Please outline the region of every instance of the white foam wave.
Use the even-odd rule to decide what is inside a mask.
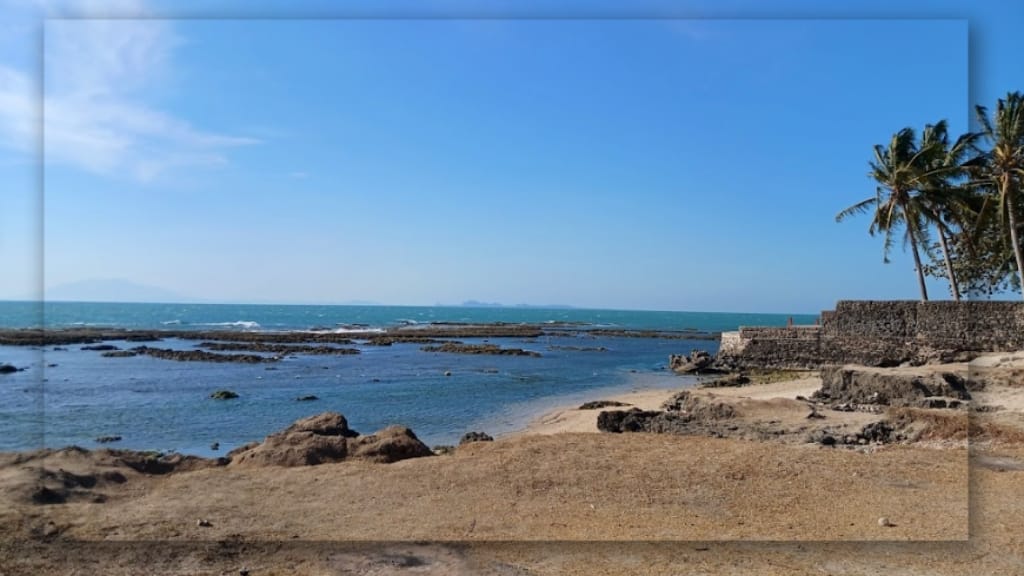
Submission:
[[[183,322],[179,319],[174,319],[176,320],[172,320],[162,321],[161,324],[164,325],[179,325]]]
[[[203,323],[199,325],[208,326],[229,326],[238,327],[246,329],[257,329],[261,327],[259,323],[254,321],[236,321],[232,322],[225,322]]]

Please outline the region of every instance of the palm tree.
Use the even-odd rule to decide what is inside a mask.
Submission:
[[[894,230],[901,224],[905,227],[904,241],[910,245],[915,264],[922,301],[927,301],[928,297],[920,254],[920,247],[929,245],[928,223],[935,221],[939,202],[935,184],[941,171],[936,168],[937,160],[946,150],[941,150],[939,132],[945,133],[945,121],[927,126],[923,145],[917,145],[914,129],[905,128],[894,134],[888,146],[874,145],[874,159],[870,163],[871,170],[868,175],[878,183],[875,195],[843,210],[835,217],[838,223],[850,216],[875,209],[869,231],[872,236],[877,233],[884,233],[883,261],[888,264]]]
[[[986,106],[976,106],[976,115],[982,129],[980,134],[992,148],[987,151],[981,151],[980,161],[972,176],[971,185],[988,192],[995,206],[999,223],[1009,237],[1016,264],[1018,278],[1024,297],[1024,255],[1019,236],[1019,210],[1024,207],[1022,184],[1024,180],[1024,96],[1019,92],[1011,92],[1003,99],[998,100],[994,115],[990,120]]]
[[[969,133],[962,135],[951,145],[946,120],[925,126],[918,148],[927,164],[923,169],[917,193],[923,218],[937,228],[945,268],[946,276],[950,283],[951,294],[956,302],[961,299],[958,279],[954,271],[950,255],[949,241],[958,235],[957,228],[962,232],[969,227],[974,218],[970,203],[972,198],[968,188],[957,183],[967,174],[968,166],[973,159],[966,159],[973,150],[978,134]]]

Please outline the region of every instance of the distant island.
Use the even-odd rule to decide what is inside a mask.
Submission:
[[[520,304],[510,305],[494,302],[486,302],[474,300],[467,300],[458,305],[462,307],[485,308],[510,308],[543,309],[576,309],[573,306],[561,304],[542,305]]]

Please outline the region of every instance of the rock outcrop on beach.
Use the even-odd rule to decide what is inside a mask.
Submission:
[[[937,407],[958,407],[971,398],[966,379],[952,372],[921,373],[879,370],[875,368],[845,366],[824,368],[821,372],[822,388],[813,395],[811,399],[833,407],[845,407],[865,405],[904,407],[908,406],[928,408]]]
[[[305,466],[356,459],[382,463],[388,463],[410,458],[432,455],[432,451],[416,437],[411,430],[403,426],[391,426],[370,435],[362,435],[349,428],[344,416],[336,412],[326,412],[299,420],[284,430],[270,435],[261,443],[251,443],[234,450],[228,454],[232,465],[253,466]]]
[[[670,369],[679,374],[704,373],[716,373],[721,371],[714,365],[715,357],[705,350],[693,350],[690,355],[670,355],[669,362]]]
[[[460,440],[459,446],[475,442],[490,442],[495,439],[487,433],[476,431],[471,431],[463,435]]]

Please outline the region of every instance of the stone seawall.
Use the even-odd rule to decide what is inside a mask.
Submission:
[[[743,327],[737,332],[725,334],[718,358],[721,363],[738,367],[792,368],[816,368],[829,364],[853,363],[880,366],[966,359],[983,352],[1024,350],[1024,302],[979,302],[839,301],[835,310],[822,313],[820,326],[797,326],[785,328]]]

